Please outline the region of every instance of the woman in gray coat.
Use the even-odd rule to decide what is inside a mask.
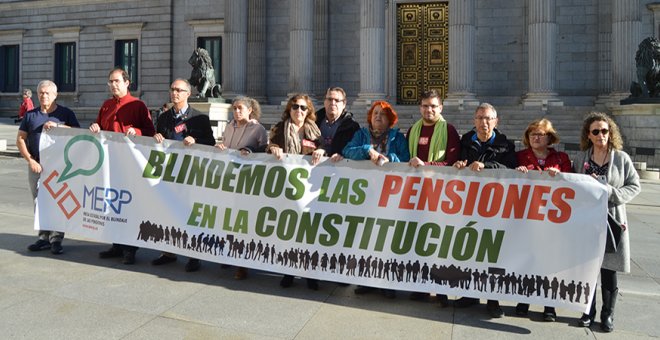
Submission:
[[[639,183],[639,177],[628,154],[622,151],[623,144],[621,135],[617,125],[610,117],[603,113],[592,112],[585,118],[581,134],[581,149],[585,152],[575,160],[575,167],[576,173],[582,173],[590,175],[604,182],[608,188],[608,212],[618,221],[628,227],[626,204],[642,191]],[[613,316],[618,292],[616,271],[630,272],[630,256],[629,233],[627,227],[622,233],[620,245],[615,253],[606,253],[601,268],[601,286],[603,305],[601,311],[601,329],[606,332],[611,332],[613,328]],[[584,313],[578,324],[584,327],[590,327],[594,320],[596,312],[596,306],[594,297],[589,315]]]

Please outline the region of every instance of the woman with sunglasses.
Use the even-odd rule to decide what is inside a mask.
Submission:
[[[323,149],[319,147],[321,144],[321,133],[315,122],[316,118],[315,110],[312,102],[310,98],[307,94],[294,94],[288,101],[280,121],[271,130],[267,152],[272,154],[279,160],[283,159],[284,154],[289,154],[312,155],[312,165],[316,165],[325,153]],[[293,284],[293,276],[289,275],[285,275],[279,284],[286,289]],[[318,290],[318,280],[314,279],[307,279],[307,285],[309,289]]]
[[[641,192],[639,177],[628,154],[622,151],[623,141],[617,125],[610,117],[603,113],[597,112],[592,112],[585,118],[581,134],[580,147],[585,153],[576,159],[575,164],[576,172],[590,175],[606,184],[608,189],[608,213],[623,225],[628,226],[625,204]],[[611,332],[614,328],[613,322],[614,310],[618,294],[617,279],[616,271],[630,272],[630,249],[628,232],[625,228],[622,233],[620,244],[615,253],[605,253],[601,269],[601,287],[603,304],[600,315],[601,323],[601,329],[606,332]],[[584,314],[578,322],[579,326],[590,327],[593,323],[596,313],[596,302],[594,297],[589,314]]]
[[[524,173],[531,171],[537,171],[544,172],[553,177],[558,173],[563,172],[572,172],[571,161],[566,153],[557,151],[549,146],[559,143],[560,139],[551,122],[547,119],[538,119],[530,123],[524,133],[522,141],[527,148],[516,152],[518,168],[515,169]],[[543,313],[543,318],[545,321],[552,322],[556,320],[556,312],[554,307],[545,306]],[[516,307],[516,315],[524,316],[528,314],[529,304],[525,303],[519,303]]]

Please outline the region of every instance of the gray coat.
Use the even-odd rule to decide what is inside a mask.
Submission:
[[[616,253],[606,253],[603,261],[602,268],[624,272],[630,272],[630,254],[629,235],[630,227],[628,223],[625,204],[629,202],[640,193],[641,189],[637,172],[634,168],[633,163],[628,154],[622,151],[614,150],[610,154],[609,164],[607,177],[608,193],[608,210],[614,217],[618,221],[622,222],[628,227],[626,231],[622,233],[621,245]],[[592,150],[591,148],[575,159],[575,167],[576,173],[584,173],[584,165],[588,164]]]

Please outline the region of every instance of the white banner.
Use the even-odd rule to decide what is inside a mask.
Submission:
[[[300,276],[376,287],[513,301],[585,311],[593,295],[605,245],[607,194],[605,187],[589,176],[562,173],[553,178],[541,173],[522,174],[513,170],[486,170],[479,173],[447,167],[410,168],[407,164],[388,164],[378,168],[368,161],[325,162],[312,167],[306,158],[290,154],[282,162],[265,153],[246,156],[205,146],[184,147],[180,142],[166,141],[160,145],[145,137],[131,137],[105,132],[95,135],[80,129],[55,129],[42,135],[41,147],[42,172],[35,229],[64,231],[96,240],[156,249],[205,260]]]

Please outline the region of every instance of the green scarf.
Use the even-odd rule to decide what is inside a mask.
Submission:
[[[440,162],[444,161],[447,144],[447,123],[442,117],[436,122],[429,147],[428,161]],[[417,150],[423,124],[423,120],[419,119],[412,127],[410,131],[410,135],[408,136],[409,146],[411,157],[417,157]]]

